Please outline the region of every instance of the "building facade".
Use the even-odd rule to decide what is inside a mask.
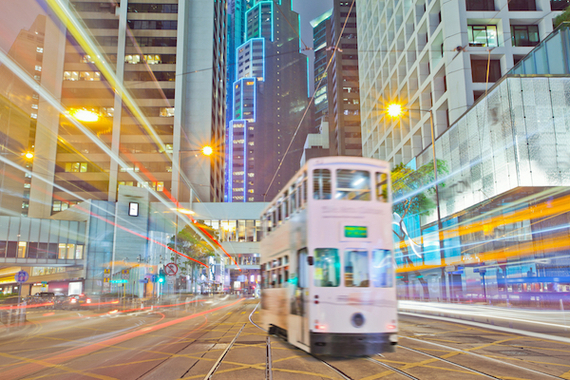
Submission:
[[[186,202],[191,200],[214,201],[223,199],[224,185],[224,170],[226,51],[226,1],[183,0],[146,3],[123,1],[120,5],[113,2],[100,3],[71,1],[69,7],[53,8],[51,17],[44,18],[40,29],[37,21],[27,34],[36,33],[26,43],[31,57],[14,55],[4,63],[33,65],[28,73],[11,72],[30,89],[34,83],[41,83],[41,88],[30,94],[28,104],[22,105],[15,101],[16,93],[12,87],[13,104],[24,108],[30,119],[21,121],[20,133],[30,135],[22,138],[18,150],[31,152],[34,156],[26,162],[19,160],[17,170],[31,169],[28,180],[18,173],[24,189],[18,208],[33,217],[46,218],[76,203],[90,199],[95,200],[116,201],[119,185],[144,187],[150,189],[153,197]],[[214,147],[214,155],[206,157],[198,152],[205,144]]]
[[[552,20],[567,2],[542,0],[512,0],[406,1],[402,0],[381,2],[372,0],[358,1],[359,62],[362,127],[363,156],[389,160],[392,164],[407,163],[431,144],[430,117],[428,110],[432,110],[436,137],[442,134],[482,95],[537,44],[553,30]],[[385,110],[388,104],[397,102],[409,109],[404,117],[398,120],[387,118]]]
[[[330,146],[331,156],[362,156],[360,106],[358,41],[357,30],[357,1],[335,0],[327,35],[328,55],[330,62],[327,75],[328,89],[328,114]]]

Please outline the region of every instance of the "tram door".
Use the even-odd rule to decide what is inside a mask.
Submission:
[[[309,336],[308,313],[308,304],[309,298],[307,293],[309,289],[308,282],[308,276],[307,249],[303,248],[297,252],[297,266],[298,282],[296,292],[296,301],[299,314],[302,318],[301,327],[301,339],[300,343],[307,345],[309,345]]]

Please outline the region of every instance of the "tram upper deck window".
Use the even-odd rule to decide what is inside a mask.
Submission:
[[[378,201],[384,202],[388,202],[388,175],[385,173],[376,172],[376,196]]]
[[[381,250],[377,249],[372,251],[372,282],[374,287],[393,287],[393,263],[391,251],[387,250]]]
[[[335,199],[342,200],[355,200],[368,201],[371,199],[370,174],[368,171],[351,170],[343,169],[338,169],[337,171],[336,192]]]
[[[313,172],[313,198],[322,200],[325,199],[331,199],[331,174],[329,169],[315,169]]]
[[[369,287],[369,277],[368,254],[368,250],[349,250],[345,252],[344,258],[345,268],[345,287]]]
[[[338,249],[330,248],[323,249],[315,249],[314,262],[315,267],[314,274],[314,284],[318,287],[338,287],[340,284],[340,264],[338,252]]]

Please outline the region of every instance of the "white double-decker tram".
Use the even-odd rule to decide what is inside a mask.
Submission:
[[[264,236],[261,242],[262,297],[261,306],[262,322],[270,332],[283,336],[289,343],[314,354],[359,356],[394,351],[397,340],[397,309],[391,224],[392,217],[389,164],[380,160],[352,157],[326,157],[309,160],[265,210],[263,214]]]

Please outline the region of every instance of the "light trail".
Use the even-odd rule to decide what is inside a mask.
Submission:
[[[193,314],[167,322],[160,323],[153,326],[142,328],[138,330],[84,346],[76,349],[57,354],[48,358],[37,360],[9,355],[12,359],[24,361],[27,364],[7,370],[2,373],[3,378],[20,378],[24,377],[47,368],[59,367],[65,371],[64,363],[79,357],[83,357],[97,351],[114,346],[125,341],[133,339],[149,333],[155,332],[204,315],[233,306],[243,301],[243,298],[230,304]]]

